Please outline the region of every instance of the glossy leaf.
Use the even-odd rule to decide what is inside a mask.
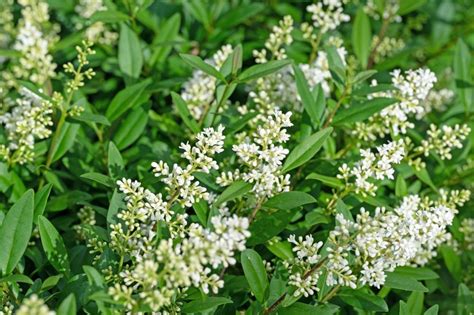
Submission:
[[[0,248],[2,249],[0,252],[0,269],[3,275],[8,275],[12,272],[20,260],[27,247],[31,235],[33,222],[34,208],[34,194],[33,190],[27,190],[22,196],[10,209],[7,213],[0,228]]]

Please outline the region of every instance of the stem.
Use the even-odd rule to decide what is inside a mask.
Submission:
[[[329,115],[323,127],[323,129],[328,127],[332,121],[335,115],[342,104],[342,101],[346,98],[348,90],[347,86],[345,86],[344,90],[341,96],[332,112]]]
[[[256,215],[260,209],[262,205],[263,201],[259,201],[254,209],[251,214],[249,218],[249,221],[250,223],[254,220]]]
[[[316,40],[316,41],[311,40],[312,51],[310,56],[309,63],[309,64],[313,63],[317,56],[317,54],[319,46],[322,36],[318,36]]]
[[[327,302],[336,295],[336,293],[340,290],[341,286],[340,285],[336,285],[338,286],[333,287],[329,293],[321,300],[321,303],[325,303]]]
[[[226,83],[222,96],[218,104],[217,105],[216,109],[211,122],[211,126],[213,126],[217,115],[221,106],[222,106],[224,102],[225,96],[227,94],[230,84],[228,84]],[[210,105],[209,108],[207,112],[206,113],[206,117],[211,107]]]
[[[268,308],[263,312],[264,315],[268,315],[275,311],[278,306],[282,303],[287,294],[288,293],[284,293]]]
[[[385,19],[384,20],[381,28],[378,34],[377,35],[378,40],[377,42],[372,49],[369,55],[367,66],[367,69],[371,69],[374,65],[374,60],[376,52],[381,43],[383,38],[384,38],[392,17],[390,16]]]

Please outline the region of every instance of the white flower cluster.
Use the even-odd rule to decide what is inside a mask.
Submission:
[[[240,162],[243,166],[241,170],[234,173],[224,173],[217,179],[217,183],[223,186],[227,186],[235,180],[240,179],[253,184],[252,192],[256,194],[261,201],[280,192],[289,191],[289,183],[290,176],[282,174],[281,170],[282,162],[286,157],[289,151],[281,146],[281,144],[287,142],[290,137],[285,128],[291,127],[292,124],[290,120],[291,112],[284,113],[275,108],[273,115],[262,118],[261,123],[253,133],[245,138],[241,143],[233,145],[233,150],[238,157]]]
[[[207,200],[209,195],[204,187],[200,186],[198,181],[194,181],[194,176],[191,175],[195,172],[201,172],[208,173],[212,170],[218,170],[217,163],[212,156],[223,151],[224,137],[223,133],[224,128],[221,124],[217,129],[207,128],[196,136],[197,142],[193,147],[188,143],[181,143],[180,147],[183,151],[182,155],[189,163],[184,169],[177,164],[174,164],[171,170],[163,161],[151,163],[156,177],[163,177],[162,181],[167,185],[166,188],[169,194],[168,198],[172,200],[178,198],[179,203],[183,206],[189,207],[193,204],[201,199]]]
[[[294,295],[299,296],[303,295],[306,297],[313,295],[320,289],[317,286],[319,278],[321,274],[321,270],[311,271],[311,267],[319,262],[321,258],[318,250],[323,246],[323,242],[315,242],[312,236],[308,235],[304,238],[300,236],[297,240],[294,234],[289,236],[288,241],[293,244],[293,250],[296,254],[297,258],[290,262],[286,261],[287,268],[291,270],[288,283],[296,288]]]
[[[325,33],[331,30],[335,29],[341,24],[350,20],[350,16],[343,13],[343,6],[345,1],[341,0],[323,0],[316,3],[317,4],[312,4],[307,7],[307,11],[312,14],[313,25],[320,30],[321,33]]]
[[[458,230],[464,234],[464,243],[467,249],[470,250],[474,250],[474,219],[470,218],[466,218],[461,221],[461,226]]]
[[[265,43],[265,48],[259,51],[254,49],[253,54],[255,58],[256,63],[264,63],[268,62],[269,57],[279,60],[285,59],[287,57],[286,53],[285,46],[290,45],[293,41],[291,34],[293,30],[293,19],[289,14],[280,21],[278,25],[274,26],[268,38]],[[270,56],[267,52],[267,48],[270,54]]]
[[[56,66],[49,52],[50,47],[57,39],[55,34],[57,29],[53,30],[52,35],[45,32],[43,25],[49,21],[48,4],[40,0],[20,0],[18,1],[22,8],[21,12],[22,17],[19,23],[19,28],[13,48],[22,54],[17,64],[16,62],[12,68],[14,77],[18,79],[27,79],[41,86],[50,78],[55,76],[55,70]]]
[[[78,21],[75,25],[77,29],[83,29],[86,23],[85,37],[88,41],[100,43],[106,45],[112,45],[117,41],[118,37],[117,33],[109,30],[107,26],[102,22],[98,21],[93,23],[89,25],[88,22],[95,13],[98,12],[107,10],[107,7],[104,5],[103,0],[79,0],[79,3],[75,6],[75,11],[78,15],[84,19],[84,21]]]
[[[383,109],[383,110],[369,118],[368,123],[357,123],[355,128],[353,134],[364,140],[375,140],[377,136],[382,137],[388,134],[405,134],[408,129],[414,128],[414,123],[409,120],[410,116],[412,115],[419,119],[425,115],[425,108],[424,103],[434,85],[437,79],[434,73],[428,69],[407,70],[404,75],[397,69],[392,72],[392,83],[396,90],[391,91],[374,93],[370,95],[370,98],[375,97],[383,97],[396,98],[398,102]],[[378,83],[374,80],[371,85],[376,86]]]
[[[394,164],[398,164],[402,161],[406,154],[405,149],[405,144],[403,140],[399,140],[386,143],[376,148],[377,152],[373,153],[369,149],[361,150],[360,153],[363,158],[351,168],[345,162],[339,169],[340,174],[337,177],[346,181],[347,185],[351,185],[350,181],[351,177],[355,177],[354,183],[355,191],[356,193],[364,195],[374,195],[378,187],[371,180],[393,179],[395,171],[393,167]]]
[[[448,206],[456,204],[451,198],[436,201],[424,200],[417,195],[412,195],[404,198],[401,204],[392,211],[388,211],[383,208],[376,208],[372,215],[362,207],[354,222],[344,218],[340,213],[336,217],[337,224],[334,230],[330,232],[326,257],[318,252],[322,246],[322,242],[315,242],[311,236],[306,236],[305,240],[301,237],[296,241],[294,236],[290,236],[289,241],[295,245],[293,249],[298,255],[293,261],[287,262],[291,272],[289,283],[297,288],[295,295],[310,295],[318,291],[317,284],[319,276],[324,269],[327,273],[326,284],[330,286],[338,285],[356,288],[358,284],[363,285],[367,284],[379,288],[385,283],[386,273],[394,271],[397,266],[418,265],[423,265],[436,255],[436,248],[441,244],[449,240],[450,236],[446,229],[452,222],[457,210]],[[454,193],[457,204],[461,205],[465,201],[466,193]]]
[[[221,267],[226,267],[236,263],[234,256],[236,251],[241,251],[245,249],[245,241],[251,235],[248,231],[249,222],[247,218],[240,218],[235,215],[231,217],[214,216],[211,220],[213,230],[206,229],[195,223],[191,224],[186,230],[186,235],[177,245],[170,239],[160,241],[155,251],[147,258],[137,263],[133,269],[124,271],[120,275],[123,279],[124,285],[117,284],[108,291],[115,300],[124,303],[131,312],[138,300],[155,311],[161,310],[171,305],[177,293],[183,293],[192,286],[201,288],[206,295],[212,291],[215,295],[225,282],[212,270]],[[139,294],[134,296],[134,292]]]
[[[452,157],[451,151],[455,148],[463,148],[462,141],[466,139],[469,134],[471,130],[466,124],[462,125],[457,124],[453,126],[444,125],[440,128],[431,123],[430,128],[427,132],[428,139],[423,139],[421,142],[421,146],[416,149],[417,151],[423,153],[426,157],[432,151],[439,155],[442,160],[450,160]]]
[[[446,231],[447,226],[451,225],[456,211],[443,205],[424,207],[421,198],[415,194],[404,198],[400,206],[395,208],[393,212],[388,212],[383,208],[377,208],[373,216],[363,209],[354,223],[337,217],[342,228],[338,229],[338,234],[333,236],[340,239],[353,235],[351,243],[347,245],[346,249],[356,256],[356,263],[362,268],[360,278],[361,283],[379,288],[385,282],[386,272],[391,272],[398,266],[402,266],[414,264],[423,265],[436,255],[436,249],[439,245],[448,240],[449,235]],[[349,232],[351,234],[345,234],[341,231]]]
[[[277,73],[261,78],[257,79],[254,89],[249,95],[255,105],[258,112],[263,114],[272,112],[275,107],[279,104],[290,107],[293,110],[302,110],[301,100],[297,90],[293,69],[290,67],[286,67]],[[307,81],[309,88],[313,89],[316,85],[320,84],[326,96],[330,94],[331,88],[330,84],[332,80],[331,74],[329,70],[329,64],[326,51],[319,51],[314,62],[310,64],[302,64],[298,65],[302,71]],[[347,52],[345,48],[341,46],[336,49],[343,63],[345,63]]]
[[[382,19],[390,21],[394,20],[396,22],[401,22],[401,16],[397,15],[399,8],[399,0],[391,0],[385,1],[384,6],[384,11],[380,14],[375,0],[368,0],[364,8],[365,13],[370,16],[376,20],[380,19],[382,14]]]
[[[446,105],[453,101],[455,95],[453,91],[449,89],[443,89],[439,90],[431,90],[426,99],[423,103],[424,109],[424,113],[428,114],[434,110],[439,111],[443,111],[446,109]],[[422,116],[417,116],[418,119],[422,118]]]
[[[332,80],[331,74],[329,68],[329,64],[327,56],[327,53],[323,51],[319,51],[316,59],[314,63],[310,65],[306,64],[299,65],[305,75],[308,82],[308,84],[311,89],[320,84],[326,96],[329,96],[330,92],[330,83]],[[347,52],[345,48],[341,46],[337,48],[337,52],[339,56],[344,64],[346,63],[346,58]],[[297,91],[295,84],[294,90],[296,94]]]
[[[50,310],[46,304],[45,304],[44,300],[40,298],[35,294],[34,294],[29,297],[24,299],[18,310],[17,310],[15,314],[18,315],[54,315],[57,313],[55,312]]]
[[[179,294],[184,293],[189,287],[199,287],[206,293],[216,293],[224,284],[216,272],[216,269],[236,264],[235,252],[245,250],[245,241],[251,235],[248,231],[249,219],[230,215],[229,211],[224,211],[210,219],[210,227],[205,228],[196,223],[187,224],[187,213],[177,206],[189,207],[201,199],[208,199],[209,194],[194,178],[192,174],[197,171],[209,173],[213,169],[218,169],[217,163],[212,156],[223,151],[223,127],[219,126],[216,130],[209,128],[198,134],[196,144],[192,146],[183,142],[180,147],[184,151],[182,155],[189,163],[184,169],[175,163],[172,170],[162,161],[153,164],[155,176],[162,176],[168,193],[166,198],[143,187],[140,182],[128,179],[118,180],[119,190],[125,194],[126,207],[117,213],[118,222],[111,225],[110,247],[122,257],[118,276],[112,277],[114,284],[108,291],[116,301],[123,303],[129,311],[134,312],[137,305],[145,305],[155,311],[180,311],[174,302]],[[169,233],[169,238],[163,237]]]
[[[208,111],[214,101],[215,101],[216,79],[200,70],[195,70],[191,79],[184,83],[181,95],[186,102],[192,116],[197,120],[204,119],[203,115]],[[233,50],[231,45],[224,45],[209,59],[205,60],[205,62],[218,69],[220,69],[228,57],[232,54]]]
[[[402,39],[384,36],[380,43],[380,40],[378,36],[374,36],[372,40],[372,49],[374,49],[374,53],[373,58],[376,64],[392,56],[403,49],[405,47],[405,43]]]
[[[11,164],[17,163],[22,164],[33,160],[35,139],[44,139],[49,137],[51,133],[50,128],[53,124],[51,116],[53,111],[51,102],[42,99],[38,96],[25,88],[20,89],[22,97],[17,99],[15,105],[11,111],[0,115],[0,124],[4,126],[6,133],[8,142],[8,146],[0,145],[0,156],[5,159]]]

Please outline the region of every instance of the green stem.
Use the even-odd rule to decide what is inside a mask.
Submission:
[[[213,126],[215,122],[215,120],[219,112],[220,107],[222,106],[226,98],[227,97],[225,97],[228,91],[230,84],[231,83],[226,83],[222,96],[217,106],[211,122],[211,126]],[[206,117],[209,112],[209,109],[206,113]],[[210,110],[211,106],[209,106],[209,108]]]

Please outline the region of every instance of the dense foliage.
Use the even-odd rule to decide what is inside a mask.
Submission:
[[[0,306],[0,314],[231,314],[474,314],[474,204],[470,197],[474,175],[473,125],[474,99],[474,3],[470,0],[321,0],[317,1],[179,0],[1,0],[0,5]]]

